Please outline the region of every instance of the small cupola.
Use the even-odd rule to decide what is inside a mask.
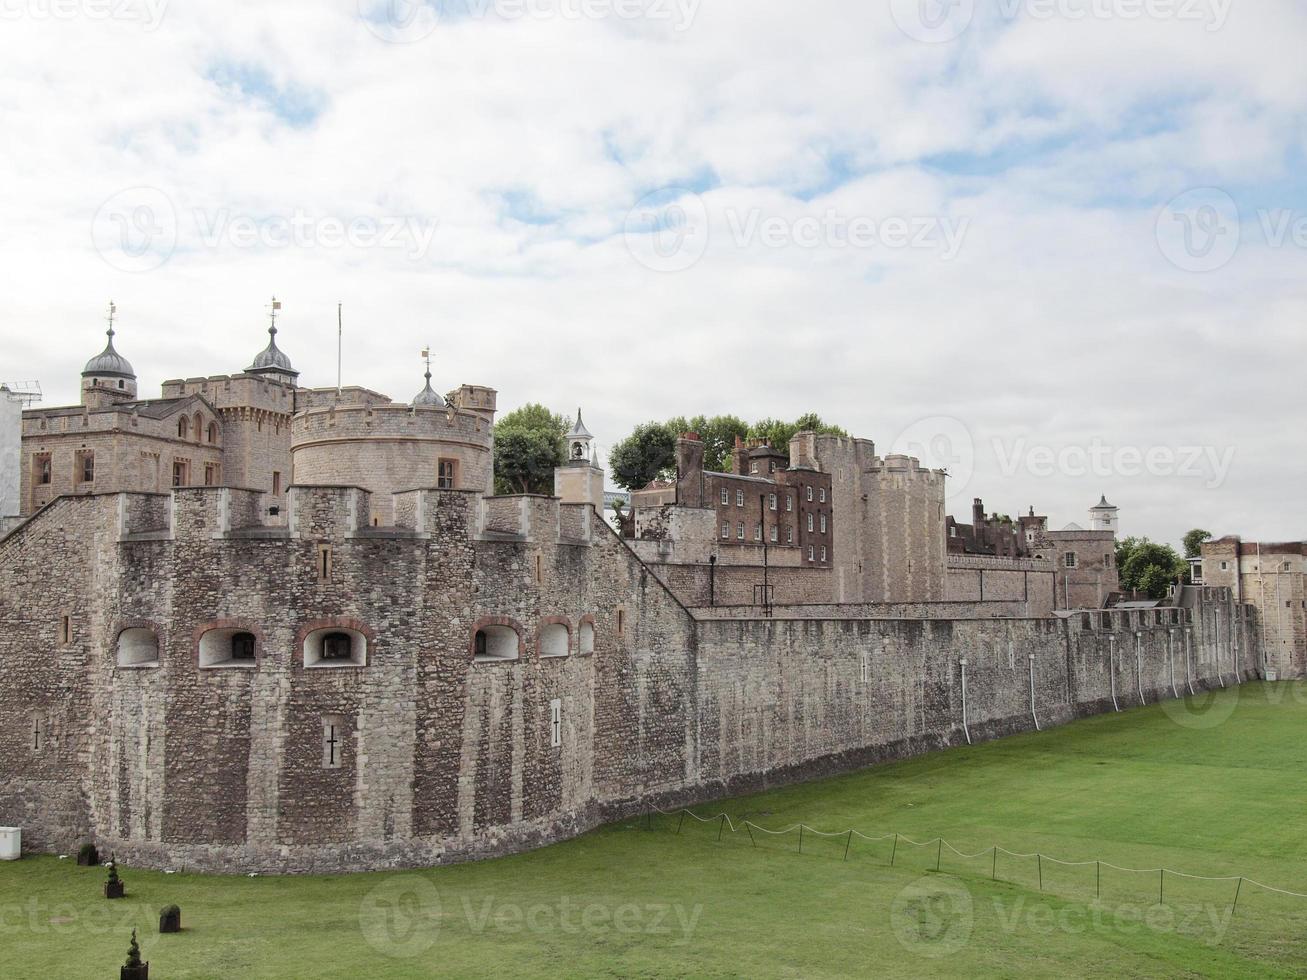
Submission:
[[[282,304],[274,296],[269,307],[270,319],[268,346],[256,356],[252,365],[246,369],[247,373],[252,374],[272,376],[278,380],[294,383],[299,373],[292,367],[289,357],[278,348],[276,341],[277,330],[276,320]]]
[[[137,381],[134,369],[128,360],[115,350],[114,346],[116,311],[116,305],[111,301],[108,308],[107,343],[105,349],[87,362],[82,373],[83,404],[88,406],[103,400],[111,401],[135,400],[137,392]]]
[[[430,349],[427,347],[422,349],[421,353],[426,365],[425,376],[425,388],[415,396],[411,403],[414,408],[444,408],[446,404],[445,399],[434,390],[431,385],[430,356]]]
[[[581,411],[578,407],[576,421],[566,437],[568,446],[568,463],[590,463],[592,459],[592,453],[591,444],[593,437],[583,423]]]

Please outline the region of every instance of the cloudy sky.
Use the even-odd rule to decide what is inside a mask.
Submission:
[[[419,348],[431,344],[438,388],[469,382],[497,387],[503,410],[534,400],[585,416],[602,444],[650,418],[730,411],[748,418],[818,412],[888,451],[907,451],[951,470],[951,511],[966,515],[973,495],[1009,514],[1033,505],[1057,525],[1080,521],[1102,493],[1121,507],[1123,531],[1174,541],[1191,526],[1272,538],[1304,538],[1304,356],[1307,352],[1306,10],[1294,0],[668,0],[295,0],[168,3],[164,0],[0,0],[0,107],[6,380],[40,380],[49,405],[75,402],[80,364],[102,347],[106,303],[119,305],[118,344],[151,394],[165,378],[239,371],[264,344],[269,297],[284,300],[281,341],[308,385],[335,384],[337,303],[345,304],[344,378],[407,399],[422,387]]]

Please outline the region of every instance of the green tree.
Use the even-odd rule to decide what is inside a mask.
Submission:
[[[847,436],[847,432],[839,426],[827,423],[816,413],[808,413],[801,416],[792,423],[770,418],[759,421],[752,426],[749,433],[749,437],[767,440],[770,445],[784,452],[788,451],[790,441],[798,432],[807,431],[830,435]]]
[[[655,479],[675,473],[675,443],[677,435],[666,423],[650,422],[636,427],[632,434],[612,447],[608,455],[609,468],[617,485],[629,491],[639,490]]]
[[[675,417],[666,424],[675,438],[686,432],[693,432],[699,435],[703,444],[705,469],[712,471],[722,471],[728,469],[736,438],[746,438],[751,430],[747,422],[733,415],[721,415],[710,418],[700,415],[690,419]]]
[[[1202,529],[1193,529],[1184,535],[1183,542],[1184,554],[1186,558],[1195,558],[1201,556],[1201,545],[1212,538],[1212,533]]]
[[[1125,540],[1132,543],[1124,561],[1120,566],[1121,588],[1141,593],[1152,599],[1164,599],[1170,585],[1183,579],[1187,566],[1185,560],[1170,546],[1152,542],[1145,538]]]
[[[500,494],[553,494],[553,470],[564,462],[566,451],[565,435],[571,424],[563,415],[553,412],[541,405],[532,403],[506,414],[495,425],[494,461],[495,473],[495,493]]]

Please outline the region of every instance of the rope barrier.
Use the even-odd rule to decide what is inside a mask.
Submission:
[[[802,836],[805,831],[823,838],[847,838],[843,856],[846,861],[854,836],[870,843],[894,839],[890,865],[894,863],[899,842],[916,847],[938,846],[936,870],[939,869],[944,846],[962,859],[975,859],[992,853],[992,876],[997,880],[997,857],[1000,852],[1013,858],[1036,859],[1039,864],[1039,878],[1042,891],[1042,861],[1047,860],[1065,867],[1086,867],[1092,865],[1096,867],[1096,893],[1101,895],[1101,870],[1105,867],[1119,872],[1133,874],[1157,874],[1159,878],[1159,902],[1164,891],[1164,881],[1167,874],[1193,880],[1217,882],[1238,881],[1235,905],[1244,884],[1289,897],[1307,899],[1307,894],[1271,886],[1241,875],[1212,876],[1196,875],[1163,867],[1155,868],[1131,868],[1118,866],[1102,860],[1080,861],[1064,861],[1040,852],[1015,852],[996,844],[977,853],[965,854],[940,836],[920,843],[899,833],[871,837],[855,829],[837,832],[824,832],[800,822],[780,830],[767,828],[743,818],[737,826],[725,812],[704,818],[685,807],[672,812],[653,805],[652,812],[679,819],[676,833],[680,834],[686,815],[703,824],[720,823],[718,841],[728,827],[733,834],[742,829],[746,831],[754,847],[758,846],[752,830],[773,836],[784,836],[797,830],[800,834],[799,850],[802,854]]]

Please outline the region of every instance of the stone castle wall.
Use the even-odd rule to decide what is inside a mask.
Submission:
[[[1068,619],[967,619],[963,605],[927,621],[872,617],[858,607],[828,607],[834,618],[696,620],[603,522],[541,496],[486,500],[474,492],[422,490],[396,495],[394,528],[372,529],[368,491],[347,487],[295,487],[282,526],[249,526],[266,497],[248,490],[194,488],[163,496],[120,494],[63,498],[0,543],[0,768],[0,823],[22,826],[30,850],[67,850],[92,837],[128,863],[219,871],[330,872],[430,864],[500,854],[561,839],[654,802],[675,802],[827,772],[964,740],[959,662],[968,659],[967,726],[975,739],[1111,708],[1159,698],[1253,673],[1255,624],[1239,619],[1227,590],[1204,592],[1192,609],[1073,616]],[[365,662],[314,667],[306,651],[321,630],[347,630],[367,641]],[[205,633],[236,628],[255,635],[255,660],[208,668],[200,663]],[[477,630],[514,630],[518,657],[487,663],[473,657]],[[157,663],[120,664],[120,634],[158,636]],[[324,766],[326,724],[340,732],[340,766]],[[544,639],[563,629],[562,657]],[[553,739],[553,703],[559,708],[559,739]]]

